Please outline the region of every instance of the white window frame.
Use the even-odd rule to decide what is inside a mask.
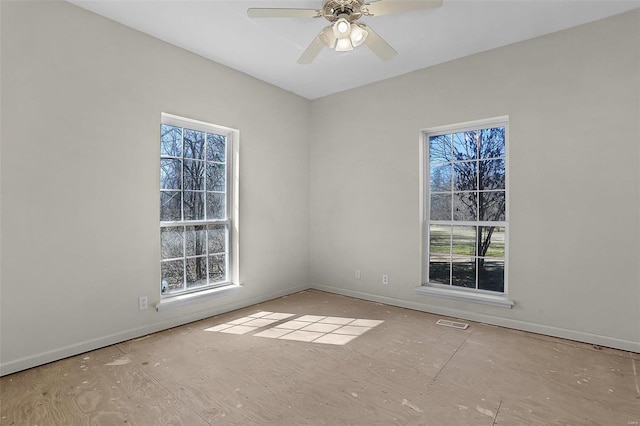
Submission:
[[[416,293],[464,301],[468,301],[502,307],[511,308],[515,303],[508,298],[509,231],[509,116],[502,116],[493,118],[473,121],[452,125],[435,127],[422,130],[420,142],[421,200],[421,209],[422,235],[420,251],[421,255],[421,286],[414,289]],[[495,127],[505,127],[505,220],[499,222],[477,221],[430,221],[430,180],[429,137],[438,135],[485,129]],[[429,256],[430,224],[438,224],[462,226],[484,226],[489,225],[505,227],[504,281],[504,287],[503,292],[491,291],[437,283],[429,281]],[[478,279],[476,270],[476,285]]]
[[[161,124],[220,135],[226,137],[225,156],[225,218],[218,219],[187,220],[171,221],[159,221],[159,229],[171,227],[184,227],[218,225],[224,225],[226,229],[225,264],[225,276],[224,280],[192,288],[186,288],[182,291],[163,294],[161,289],[162,279],[159,289],[161,301],[156,307],[157,310],[183,305],[200,298],[226,294],[231,289],[238,286],[238,232],[237,219],[238,215],[237,194],[238,167],[237,160],[239,134],[238,130],[186,118],[166,113],[161,113]],[[185,186],[181,185],[181,200]],[[183,259],[189,258],[183,250]],[[183,150],[181,160],[185,159]],[[165,261],[161,257],[160,264]],[[207,280],[209,275],[207,270]]]

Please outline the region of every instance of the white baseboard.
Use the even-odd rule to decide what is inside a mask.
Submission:
[[[0,364],[0,376],[3,376],[58,360],[129,340],[206,318],[246,307],[309,289],[309,285],[303,285],[231,303],[217,306],[213,308],[191,313],[177,318],[127,330],[59,348],[53,349],[49,351]]]
[[[504,327],[529,332],[561,338],[639,353],[640,353],[640,342],[637,342],[589,333],[506,318],[497,317],[479,313],[438,306],[388,297],[324,285],[312,284],[310,288],[337,294],[420,311]]]

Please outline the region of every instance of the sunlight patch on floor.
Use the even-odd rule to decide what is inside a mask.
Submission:
[[[384,322],[380,320],[322,316],[314,315],[305,315],[282,322],[284,320],[295,316],[295,314],[260,311],[254,314],[205,329],[205,331],[218,332],[233,334],[246,334],[268,326],[270,327],[255,334],[258,337],[338,345],[343,345],[349,342]]]

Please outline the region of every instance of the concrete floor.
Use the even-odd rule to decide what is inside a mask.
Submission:
[[[392,425],[396,424],[435,425],[640,425],[640,392],[637,373],[640,368],[640,354],[631,353],[475,323],[464,330],[435,325],[440,316],[310,290],[0,378],[0,425],[154,424],[305,425]]]

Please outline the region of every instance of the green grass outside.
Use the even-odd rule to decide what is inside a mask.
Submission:
[[[476,256],[476,227],[466,226],[453,226],[453,246],[451,246],[451,237],[452,227],[444,225],[430,225],[430,253],[435,254],[449,254],[451,249],[452,255],[461,255]],[[490,245],[485,255],[487,257],[504,258],[504,247],[505,239],[504,228],[496,228],[493,232]]]

